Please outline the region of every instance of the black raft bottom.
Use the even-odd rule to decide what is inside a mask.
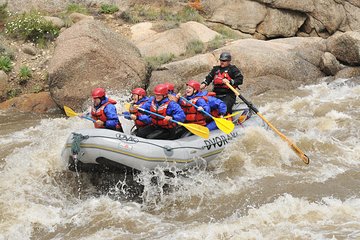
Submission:
[[[69,156],[68,165],[68,169],[71,171],[76,172],[76,170],[79,172],[105,172],[124,173],[128,173],[130,172],[135,173],[139,173],[140,171],[133,169],[122,164],[118,163],[106,158],[102,157],[97,158],[96,161],[99,164],[88,163],[84,163],[79,160],[78,159],[77,164],[75,167],[75,162],[73,158]]]

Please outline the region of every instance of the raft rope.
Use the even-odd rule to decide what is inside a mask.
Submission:
[[[81,141],[85,140],[83,139],[88,139],[89,137],[90,136],[86,135],[85,136],[81,134],[73,132],[72,135],[73,133],[73,139],[72,137],[73,141],[71,147],[72,156],[73,155],[77,155],[79,154],[81,149],[80,146]]]

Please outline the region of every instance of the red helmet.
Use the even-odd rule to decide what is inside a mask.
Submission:
[[[167,82],[164,84],[168,87],[168,91],[174,91],[174,84],[172,83]]]
[[[159,85],[155,86],[154,90],[154,94],[159,95],[167,95],[168,93],[168,89],[167,85],[163,84],[157,84]]]
[[[94,89],[93,89],[91,94],[92,96],[92,98],[101,98],[105,96],[105,90],[102,88],[96,88]]]
[[[140,96],[146,96],[146,91],[142,88],[136,88],[134,89],[133,89],[131,93],[134,94],[136,94]]]
[[[200,83],[194,80],[190,80],[185,84],[187,85],[193,88],[195,89],[193,90],[200,91]]]

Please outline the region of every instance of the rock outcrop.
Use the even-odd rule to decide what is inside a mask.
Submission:
[[[115,91],[123,92],[132,88],[145,85],[146,73],[146,65],[137,48],[127,40],[119,35],[113,32],[100,22],[91,20],[83,20],[62,32],[56,41],[56,46],[54,55],[49,64],[49,83],[51,95],[56,103],[60,106],[68,105],[75,109],[79,109],[84,101],[89,98],[90,93],[92,88],[101,87]]]

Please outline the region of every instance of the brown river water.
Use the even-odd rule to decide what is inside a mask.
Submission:
[[[142,173],[136,176],[113,173],[94,174],[69,172],[60,155],[66,139],[76,129],[92,127],[92,123],[83,119],[0,112],[0,240],[11,239],[74,239],[80,240],[97,239],[319,239],[360,239],[360,81],[338,79],[332,82],[323,82],[289,91],[271,91],[250,99],[265,117],[311,158],[310,165],[305,165],[283,140],[272,131],[256,127],[246,129],[244,136],[227,147],[224,152],[205,169],[192,169],[184,174],[169,178],[160,171]],[[111,96],[116,99],[122,96]]]

